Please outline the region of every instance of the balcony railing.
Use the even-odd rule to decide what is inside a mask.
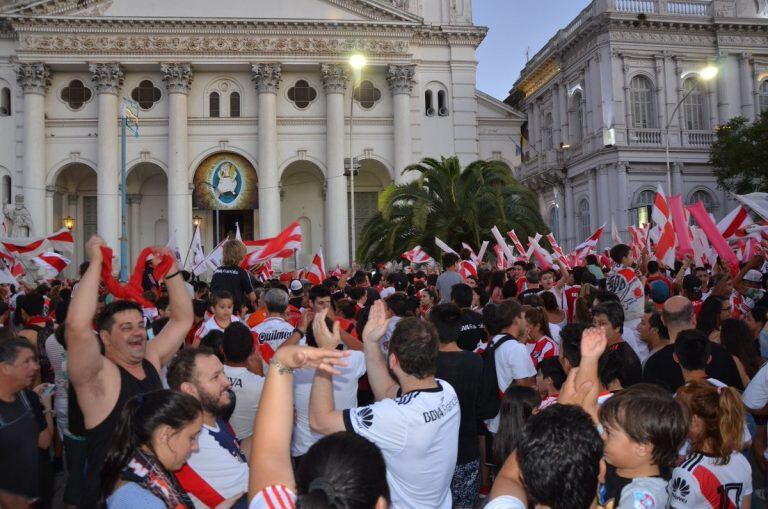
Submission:
[[[630,129],[628,140],[630,145],[653,145],[657,146],[661,145],[663,141],[662,130],[656,129]]]
[[[715,133],[711,131],[685,131],[685,137],[686,145],[690,147],[708,147],[715,141],[716,137]]]
[[[613,6],[615,11],[619,12],[642,13],[654,13],[658,12],[658,0],[613,0]]]
[[[669,1],[667,4],[667,9],[670,14],[698,17],[707,17],[712,16],[712,4],[708,1]]]
[[[635,13],[658,14],[667,14],[697,17],[705,17],[712,16],[712,8],[710,0],[609,0],[608,7],[616,12]]]

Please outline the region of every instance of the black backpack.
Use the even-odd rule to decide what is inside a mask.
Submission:
[[[500,407],[500,399],[495,358],[496,350],[507,341],[515,338],[507,334],[494,343],[490,340],[488,346],[482,354],[483,366],[483,370],[478,407],[478,417],[484,420],[493,418],[499,413]]]

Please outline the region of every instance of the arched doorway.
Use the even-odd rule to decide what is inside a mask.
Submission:
[[[378,212],[378,197],[382,190],[392,182],[391,174],[383,163],[375,159],[368,158],[359,160],[360,168],[354,180],[354,210],[355,245],[359,242],[360,234],[364,225]],[[349,224],[348,229],[350,240],[350,260],[354,259],[352,236],[352,214],[351,185],[348,185]]]
[[[166,245],[169,239],[168,222],[168,189],[167,176],[161,167],[154,163],[148,162],[142,162],[130,168],[126,179],[127,187],[127,229],[129,241],[130,266],[134,265],[139,252],[146,246],[157,245]],[[185,254],[186,247],[180,246],[182,258]]]
[[[195,171],[193,182],[193,214],[202,216],[201,232],[204,238],[211,238],[213,246],[229,236],[234,237],[236,229],[239,227],[243,241],[255,239],[256,212],[258,205],[258,176],[253,166],[244,156],[231,152],[218,152],[207,157],[200,163]]]
[[[86,164],[82,163],[73,163],[62,168],[56,178],[54,185],[53,208],[53,229],[57,230],[64,227],[64,219],[70,217],[74,219],[74,226],[72,233],[75,241],[72,262],[63,274],[68,277],[75,277],[79,266],[85,259],[84,254],[84,245],[91,236],[97,232],[97,217],[98,211],[97,188],[97,175],[95,170]]]
[[[298,260],[283,260],[283,267],[287,269],[295,268],[296,264],[300,267],[304,267],[311,263],[313,254],[320,248],[324,237],[324,177],[320,168],[310,160],[298,160],[289,164],[282,172],[280,193],[281,199],[281,216],[283,229],[296,220],[302,225],[303,239],[302,248],[298,254]]]

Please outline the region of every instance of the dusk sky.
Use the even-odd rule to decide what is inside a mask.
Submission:
[[[489,27],[489,33],[477,52],[479,63],[477,78],[477,88],[501,100],[507,97],[508,92],[518,77],[526,61],[526,49],[530,48],[531,57],[561,28],[565,27],[581,10],[589,4],[589,0],[473,0],[473,15],[475,25]]]

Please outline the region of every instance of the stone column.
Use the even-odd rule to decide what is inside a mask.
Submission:
[[[68,215],[76,220],[75,229],[73,236],[74,240],[72,258],[75,262],[75,266],[69,268],[70,270],[69,274],[72,274],[72,277],[77,277],[78,265],[84,261],[79,255],[81,245],[83,245],[82,234],[78,232],[78,226],[82,226],[82,220],[78,214],[78,197],[76,193],[67,195],[66,207],[62,207],[64,216]]]
[[[253,79],[258,95],[258,153],[259,189],[258,193],[259,203],[259,237],[263,238],[277,236],[281,230],[281,213],[280,194],[278,190],[280,179],[277,160],[277,135],[276,102],[277,93],[281,77],[281,66],[278,62],[252,65]]]
[[[627,211],[629,207],[628,194],[627,163],[621,161],[617,163],[616,168],[617,184],[616,195],[618,202],[618,217],[616,218],[618,227],[621,232],[628,232],[628,215]]]
[[[138,194],[135,195],[130,195],[127,197],[129,206],[130,217],[129,215],[130,237],[129,251],[132,266],[135,264],[139,251],[142,247],[141,239],[140,208],[142,196]],[[182,249],[181,244],[179,244],[179,248]],[[183,257],[185,253],[182,252]]]
[[[611,194],[609,190],[609,175],[607,165],[600,165],[596,171],[597,175],[597,181],[600,199],[590,202],[590,208],[594,208],[599,209],[599,214],[597,218],[597,225],[604,223],[609,227],[611,223],[611,218],[613,215],[613,211],[610,205],[611,199]],[[612,243],[609,236],[601,236],[601,243],[603,247],[608,246]]]
[[[45,210],[48,212],[45,216],[45,228],[44,233],[50,233],[54,231],[53,219],[54,205],[55,186],[50,185],[45,187]]]
[[[42,63],[26,63],[16,66],[17,81],[22,90],[24,98],[24,109],[23,132],[24,141],[23,150],[22,180],[24,201],[33,221],[30,235],[43,235],[46,226],[45,193],[46,162],[45,153],[45,95],[51,83],[51,76],[48,66]],[[53,214],[51,209],[47,214]]]
[[[672,194],[682,194],[683,192],[682,165],[678,162],[671,162],[672,180]],[[685,197],[682,198],[685,199]]]
[[[188,170],[188,96],[193,78],[193,72],[190,63],[166,63],[161,65],[161,69],[168,94],[169,107],[168,160],[168,214],[169,238],[176,232],[177,244],[183,258],[191,241],[191,228],[192,214]]]
[[[561,127],[562,123],[561,119],[560,98],[560,84],[555,84],[552,89],[552,125],[552,132],[553,148],[558,149],[560,148],[562,142]]]
[[[590,234],[598,229],[598,216],[600,209],[598,206],[597,198],[596,169],[588,169],[588,195],[589,203],[590,225]]]
[[[666,90],[664,67],[666,58],[664,54],[660,55],[654,55],[655,71],[655,88],[656,106],[658,118],[657,124],[660,129],[664,129],[667,123],[666,114],[666,103],[664,97]],[[666,136],[666,132],[662,135]],[[627,105],[628,109],[631,106]]]
[[[97,232],[113,250],[116,256],[113,267],[120,268],[119,255],[120,251],[119,236],[120,208],[119,188],[120,178],[118,162],[120,156],[118,148],[118,95],[124,79],[123,68],[117,63],[100,63],[89,65],[98,100],[98,112],[97,199]]]
[[[402,175],[402,171],[412,162],[411,114],[410,107],[411,94],[415,80],[415,65],[388,65],[386,73],[386,77],[393,96],[393,155],[395,178],[397,183],[409,180],[407,175]]]
[[[564,186],[565,216],[566,224],[564,237],[566,240],[565,244],[566,248],[564,249],[566,252],[576,245],[574,240],[575,238],[575,213],[576,215],[573,192],[573,183],[566,177]]]
[[[349,255],[347,179],[344,175],[344,146],[345,136],[344,101],[348,75],[346,67],[336,64],[321,64],[321,74],[326,97],[327,122],[326,135],[326,176],[327,192],[326,196],[325,251],[328,257],[327,265],[332,266],[338,265],[349,266]]]
[[[557,212],[559,235],[557,239],[556,239],[561,246],[567,245],[567,234],[565,214],[566,214],[565,207],[566,209],[565,200],[565,185],[560,181],[554,188],[559,194],[555,201],[557,206]]]
[[[751,64],[750,60],[753,56],[749,53],[742,53],[740,56],[739,66],[741,87],[741,115],[750,120],[754,120],[754,105],[753,100],[754,82],[752,77]]]

